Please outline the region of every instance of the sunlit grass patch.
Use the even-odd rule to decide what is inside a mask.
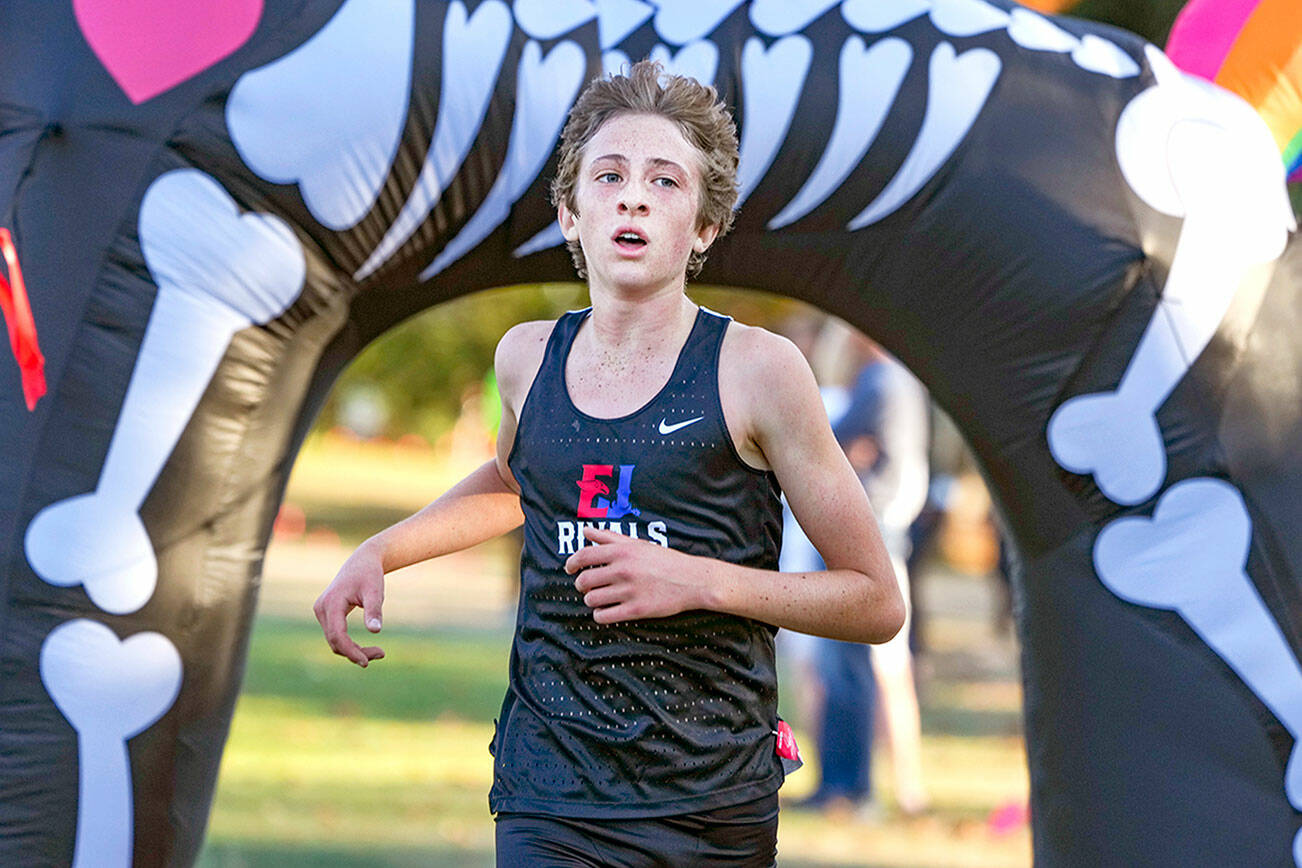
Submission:
[[[364,670],[331,653],[316,622],[278,618],[260,620],[255,629],[241,705],[249,704],[248,715],[262,712],[256,701],[273,698],[299,710],[333,718],[368,718],[428,721],[447,716],[488,723],[496,716],[506,685],[506,672],[511,636],[505,630],[472,630],[445,628],[387,628],[376,636],[354,627],[355,638],[364,644],[379,644],[387,655]]]
[[[399,631],[382,634],[390,657],[362,670],[330,654],[315,623],[276,619],[260,622],[254,632],[245,691],[239,702],[224,757],[204,865],[319,865],[491,864],[493,828],[486,801],[493,766],[487,748],[506,681],[505,668],[509,637],[499,631]]]

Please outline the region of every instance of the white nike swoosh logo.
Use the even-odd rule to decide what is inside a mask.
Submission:
[[[666,420],[663,419],[659,424],[659,431],[661,435],[666,435],[685,427],[691,425],[706,418],[703,416],[670,425],[666,424]]]

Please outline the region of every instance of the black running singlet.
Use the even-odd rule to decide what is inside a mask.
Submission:
[[[567,313],[557,321],[521,413],[508,465],[521,486],[525,521],[517,627],[510,660],[510,679],[493,744],[495,770],[489,805],[494,812],[527,812],[582,817],[650,817],[700,811],[753,800],[776,791],[784,776],[775,748],[777,701],[773,627],[749,619],[707,611],[608,625],[597,624],[562,565],[583,541],[584,525],[605,527],[680,551],[758,568],[777,569],[782,514],[776,477],[743,463],[724,424],[718,388],[718,358],[728,318],[701,309],[666,386],[640,410],[616,419],[598,419],[582,413],[570,402],[564,370],[573,339],[591,311]]]

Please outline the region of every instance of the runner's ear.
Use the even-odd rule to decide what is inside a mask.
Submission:
[[[563,203],[557,205],[557,221],[561,228],[563,235],[567,241],[579,241],[579,236],[577,222],[577,215],[573,212]]]

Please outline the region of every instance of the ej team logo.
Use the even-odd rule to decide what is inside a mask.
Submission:
[[[614,504],[600,495],[610,495],[610,487],[602,478],[613,476],[613,465],[584,464],[582,478],[576,482],[581,492],[576,515],[580,518],[599,518],[616,519],[628,515],[640,515],[640,511],[630,503],[632,478],[636,465],[619,465],[619,478]]]
[[[631,537],[648,539],[665,547],[669,547],[665,521],[653,521],[644,524],[632,519],[642,514],[632,501],[633,476],[637,465],[584,464],[576,484],[579,490],[576,514],[579,521],[557,521],[557,555],[569,555],[586,544],[582,529],[593,526],[615,531]],[[583,519],[598,519],[598,521],[583,521]],[[611,484],[615,486],[612,498]],[[626,516],[630,520],[621,523]]]

